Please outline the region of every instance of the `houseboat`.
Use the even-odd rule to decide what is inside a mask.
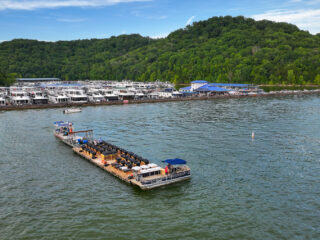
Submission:
[[[70,102],[70,98],[62,91],[50,91],[48,92],[49,100],[50,102],[55,104],[64,103],[68,103]]]
[[[80,89],[66,89],[65,92],[66,94],[69,98],[71,103],[84,103],[88,102],[88,97],[85,93],[84,90]]]
[[[6,104],[6,100],[4,95],[0,94],[0,106],[5,106]]]
[[[89,89],[87,92],[88,98],[90,102],[101,102],[105,100],[104,96],[100,93],[98,89]]]
[[[112,89],[103,89],[101,90],[100,91],[100,92],[104,97],[106,101],[115,101],[119,100],[119,99],[118,95],[115,94]]]
[[[48,96],[43,92],[39,90],[29,91],[29,95],[31,98],[32,104],[48,104],[49,100]]]
[[[113,91],[115,92],[114,93],[118,96],[119,100],[133,100],[135,97],[135,93],[126,89],[117,89]]]
[[[11,90],[10,93],[9,100],[11,104],[16,105],[20,105],[31,104],[32,102],[30,97],[29,97],[27,92],[23,90]]]

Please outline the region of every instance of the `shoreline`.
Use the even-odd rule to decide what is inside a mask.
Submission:
[[[238,98],[257,97],[281,96],[296,95],[320,94],[320,91],[301,91],[297,92],[277,92],[269,93],[254,95],[223,95],[209,96],[187,97],[176,98],[160,99],[154,99],[134,100],[130,100],[125,103],[122,101],[115,101],[95,103],[95,102],[80,103],[56,104],[44,104],[24,105],[20,105],[0,106],[0,111],[8,111],[21,110],[38,109],[59,108],[82,107],[98,106],[117,105],[135,104],[148,103],[172,102],[189,101],[201,100],[222,99]]]

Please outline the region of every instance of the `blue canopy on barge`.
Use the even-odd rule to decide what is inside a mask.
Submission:
[[[186,164],[187,162],[185,160],[177,158],[173,159],[169,159],[161,161],[172,165],[177,165]]]

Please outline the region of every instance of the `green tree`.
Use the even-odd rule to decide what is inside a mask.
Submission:
[[[16,73],[11,73],[7,74],[2,71],[0,71],[0,86],[10,86],[14,83],[15,83],[17,75]]]
[[[289,83],[290,83],[294,85],[296,83],[295,80],[295,76],[293,70],[288,70],[288,77],[287,78]]]
[[[314,81],[315,84],[320,85],[320,74],[317,74]]]
[[[15,72],[24,77],[59,77],[66,80],[103,79],[109,80],[120,79],[129,79],[143,81],[153,81],[159,79],[163,81],[189,82],[196,79],[204,79],[215,82],[233,82],[262,84],[267,83],[282,84],[298,84],[315,83],[320,70],[320,37],[301,30],[292,24],[271,22],[266,20],[258,21],[249,18],[225,16],[226,17],[214,17],[204,21],[200,21],[171,33],[168,37],[156,40],[136,34],[115,36],[105,39],[93,39],[70,41],[47,42],[22,39],[17,39],[0,43],[0,65],[6,74]]]

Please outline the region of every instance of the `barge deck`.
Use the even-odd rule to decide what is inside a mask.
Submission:
[[[182,159],[169,159],[162,161],[168,164],[166,168],[162,168],[135,154],[113,145],[104,141],[99,142],[93,139],[93,130],[77,131],[74,133],[72,123],[59,121],[61,122],[55,122],[56,128],[53,135],[71,148],[78,155],[105,171],[129,184],[135,185],[144,190],[147,190],[186,180],[191,178],[190,169]],[[82,137],[78,136],[77,133],[85,133],[86,136]]]

